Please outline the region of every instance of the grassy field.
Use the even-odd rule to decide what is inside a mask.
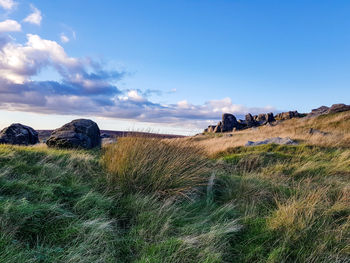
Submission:
[[[42,145],[31,147],[0,145],[0,262],[172,262],[350,262],[350,149],[347,143],[349,134],[347,113],[307,120],[291,120],[294,125],[290,130],[306,130],[311,127],[338,134],[337,144],[330,144],[331,139],[307,139],[307,135],[299,136],[300,145],[287,146],[267,145],[252,147],[237,146],[236,142],[246,140],[246,134],[229,137],[194,137],[190,139],[162,140],[158,139],[128,137],[119,139],[118,143],[106,146],[101,150],[86,151],[49,149]],[[198,145],[212,145],[212,140],[227,142],[225,146],[210,150]],[[286,121],[280,128],[281,136],[286,133]]]

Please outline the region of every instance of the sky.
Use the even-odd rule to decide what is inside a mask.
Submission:
[[[20,122],[36,129],[54,129],[75,118],[90,118],[97,122],[101,129],[150,131],[164,133],[193,134],[220,120],[222,112],[230,112],[240,117],[249,112],[253,114],[294,110],[304,113],[322,105],[350,102],[350,0],[284,0],[179,0],[175,1],[153,0],[98,0],[62,0],[58,1],[36,0],[31,1],[13,0],[0,0],[0,129],[14,122]]]

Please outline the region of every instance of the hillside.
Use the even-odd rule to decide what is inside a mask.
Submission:
[[[238,131],[229,134],[208,134],[185,138],[168,139],[137,137],[124,137],[119,139],[117,144],[106,145],[100,150],[59,150],[40,145],[31,147],[0,145],[0,262],[225,262],[350,262],[350,111],[317,117],[286,120],[276,125]],[[266,145],[250,147],[243,146],[249,140],[256,141],[276,136],[289,137],[297,141],[299,145]],[[322,132],[310,134],[310,127]]]
[[[276,123],[271,125],[267,125],[229,133],[210,133],[188,138],[188,140],[194,142],[201,148],[205,149],[210,154],[214,154],[221,151],[224,151],[231,147],[244,146],[249,141],[258,141],[273,137],[288,137],[303,144],[330,147],[350,147],[350,111],[346,111],[340,113],[330,114],[313,117],[295,118]],[[310,134],[310,129],[316,130],[316,132]]]

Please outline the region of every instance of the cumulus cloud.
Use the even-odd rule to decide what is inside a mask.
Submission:
[[[21,44],[10,38],[0,36],[0,109],[14,110],[52,114],[67,114],[84,116],[84,115],[124,119],[131,119],[146,122],[173,124],[196,128],[203,127],[211,122],[218,120],[223,112],[229,112],[239,115],[249,112],[258,113],[274,110],[270,107],[253,109],[234,104],[230,98],[225,98],[221,100],[211,100],[199,105],[195,105],[185,100],[172,104],[162,104],[151,101],[152,95],[162,96],[162,93],[156,90],[145,89],[119,90],[115,84],[124,76],[124,72],[106,70],[101,64],[89,59],[82,59],[69,56],[61,45],[54,41],[41,38],[38,34],[26,34],[27,39],[25,43]],[[51,68],[57,71],[62,78],[58,81],[34,81],[33,77],[37,75],[45,68]]]
[[[32,13],[27,16],[23,21],[29,23],[37,25],[40,25],[41,23],[42,18],[41,11],[38,9],[33,5],[31,5]]]
[[[17,21],[8,19],[0,23],[0,32],[16,32],[21,31],[21,26]]]
[[[10,10],[14,8],[17,4],[15,1],[11,0],[0,0],[0,5],[3,9]]]

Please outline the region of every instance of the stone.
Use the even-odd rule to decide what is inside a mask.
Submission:
[[[80,148],[89,149],[101,146],[101,141],[100,130],[97,124],[91,120],[85,119],[78,119],[66,124],[60,128],[53,131],[50,137],[46,143],[49,147],[68,148]]]
[[[210,132],[210,133],[214,132],[216,126],[214,125],[209,125],[206,132]]]
[[[310,116],[318,116],[323,114],[327,114],[329,110],[329,107],[325,106],[321,106],[321,107],[315,109],[311,109],[313,110],[307,115]]]
[[[254,141],[248,141],[245,146],[255,146],[269,144],[289,145],[295,145],[298,143],[288,137],[287,138],[275,137],[274,138],[270,138],[266,139],[267,140],[252,142]]]
[[[300,114],[296,111],[289,111],[287,112],[283,112],[278,114],[274,117],[276,121],[277,120],[285,120],[294,118],[298,118],[302,116],[301,114]]]
[[[226,113],[222,115],[222,121],[221,128],[221,132],[231,132],[233,129],[238,127],[238,123],[237,120],[234,115],[227,113]]]
[[[222,132],[221,131],[222,122],[221,121],[219,122],[218,123],[215,127],[213,132],[216,133]]]
[[[268,113],[267,112],[266,117],[267,123],[275,122],[276,121],[272,112]]]
[[[249,113],[250,114],[245,115],[245,120],[248,128],[249,127],[253,127],[258,125],[259,124],[255,121],[253,116]]]
[[[39,142],[38,132],[36,131],[32,128],[28,126],[23,125],[19,123],[15,123],[6,128],[3,129],[0,133],[0,143],[6,144],[21,145],[33,145]]]
[[[349,111],[350,109],[350,105],[342,104],[333,104],[329,109],[327,113],[336,113],[340,112]]]

